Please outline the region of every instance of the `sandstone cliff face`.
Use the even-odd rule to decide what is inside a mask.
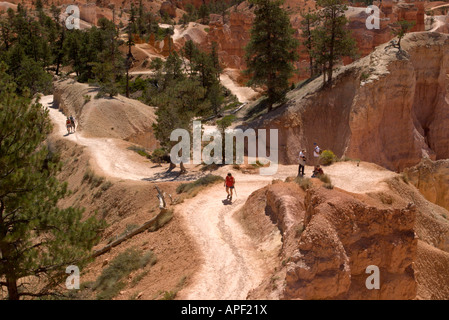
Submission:
[[[411,31],[424,31],[424,1],[402,2],[397,2],[390,0],[384,0],[382,3],[374,2],[380,9],[380,29],[367,30],[365,23],[369,15],[365,10],[365,7],[349,7],[345,14],[349,20],[348,29],[350,29],[359,49],[360,56],[363,57],[374,51],[375,47],[392,39],[392,24],[399,20],[405,19],[416,23]],[[221,50],[220,55],[226,67],[230,68],[245,69],[244,53],[244,48],[247,44],[250,38],[250,31],[254,17],[253,8],[245,2],[229,10],[229,21],[224,22],[219,19],[212,19],[210,25],[211,30],[208,36],[208,42],[216,41],[220,46]],[[285,2],[283,6],[290,15],[293,29],[296,30],[295,35],[297,39],[301,40],[301,33],[299,29],[301,26],[301,18],[298,8],[306,9],[310,7],[313,9],[313,4],[303,0],[291,0]],[[298,51],[300,58],[296,65],[299,72],[295,79],[305,79],[309,76],[308,66],[308,56],[304,52],[304,48],[300,47]],[[350,62],[350,59],[345,59],[346,64]]]
[[[264,117],[250,126],[261,128],[279,129],[279,158],[281,163],[296,163],[298,150],[303,146],[312,154],[314,141],[322,148],[332,150],[340,157],[344,155],[375,163],[392,170],[398,170],[415,165],[424,157],[435,159],[449,158],[449,136],[444,132],[449,125],[448,86],[447,75],[449,71],[449,35],[423,32],[408,34],[402,44],[406,54],[399,54],[398,49],[382,45],[375,52],[346,67],[342,67],[335,77],[333,87],[323,89],[320,78],[313,81],[306,86],[289,93],[287,104]]]
[[[245,54],[245,47],[248,43],[250,39],[250,31],[254,18],[254,14],[250,11],[237,11],[231,10],[228,18],[230,22],[224,23],[220,15],[211,15],[212,19],[210,22],[210,30],[207,36],[207,40],[209,43],[216,42],[218,45],[220,58],[225,67],[236,68],[240,69],[244,68],[245,64],[244,58]]]
[[[398,202],[393,206],[387,206],[375,201],[369,196],[355,196],[343,191],[325,189],[319,181],[314,181],[314,187],[305,192],[294,183],[276,183],[257,192],[258,204],[249,199],[243,211],[252,213],[249,219],[256,219],[258,210],[269,216],[279,229],[283,238],[280,257],[282,261],[270,280],[266,280],[261,286],[250,293],[249,298],[262,298],[266,297],[286,299],[412,299],[416,297],[417,285],[413,263],[417,257],[417,239],[414,232],[416,213],[416,207],[408,207],[403,203]],[[365,283],[367,277],[366,268],[371,265],[377,265],[380,270],[380,290],[367,290]],[[273,279],[282,278],[277,284]],[[258,230],[258,234],[263,234],[264,230]],[[279,287],[279,282],[284,284]]]
[[[362,194],[354,194],[335,188],[329,191],[316,179],[312,179],[313,186],[305,192],[297,184],[277,181],[251,195],[241,212],[250,233],[262,244],[273,233],[270,223],[277,227],[282,237],[282,246],[279,250],[278,267],[274,269],[272,277],[268,278],[249,294],[249,299],[442,299],[449,298],[447,267],[449,263],[449,220],[444,217],[448,211],[426,200],[414,186],[397,175],[387,180],[386,189]],[[365,269],[372,264],[380,268],[380,290],[370,290],[366,289],[366,280],[370,275]]]
[[[322,188],[308,193],[306,199],[306,212],[304,223],[305,230],[301,237],[296,251],[287,266],[285,298],[320,299],[411,299],[416,296],[416,284],[412,263],[416,257],[417,240],[414,235],[415,211],[408,209],[382,209],[369,206],[338,191],[326,191]],[[367,290],[365,283],[367,276],[366,267],[374,265],[380,268],[381,281],[380,290]]]
[[[424,196],[429,201],[449,210],[449,160],[441,160],[434,162],[428,159],[424,159],[419,165],[406,169],[405,171],[408,177],[413,184]]]

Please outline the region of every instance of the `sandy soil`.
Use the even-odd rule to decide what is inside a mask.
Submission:
[[[225,72],[220,75],[220,80],[223,86],[230,90],[238,99],[241,103],[249,102],[249,101],[253,100],[260,95],[260,94],[253,90],[252,88],[248,87],[241,86],[238,84],[233,80],[231,78],[227,71],[229,69],[225,69],[224,71]]]
[[[263,279],[267,271],[265,258],[258,254],[256,243],[246,235],[234,215],[244,204],[250,194],[277,179],[283,179],[297,174],[297,165],[280,165],[277,174],[273,176],[263,176],[256,174],[245,174],[228,166],[221,167],[212,174],[224,176],[230,170],[235,177],[237,194],[231,203],[225,200],[226,196],[223,185],[219,184],[202,191],[195,197],[176,207],[176,212],[181,215],[188,231],[196,241],[202,253],[202,265],[191,285],[181,291],[178,296],[183,299],[245,299],[249,291],[258,285]],[[105,176],[127,180],[172,181],[194,180],[208,173],[200,171],[197,165],[186,165],[189,173],[178,178],[176,175],[165,173],[167,166],[157,167],[134,152],[126,149],[130,144],[122,140],[88,137],[84,137],[81,131],[68,135],[65,126],[65,116],[58,110],[52,107],[53,96],[46,96],[41,99],[41,103],[48,108],[57,133],[78,144],[87,147],[95,169],[101,171]],[[335,186],[350,192],[361,193],[376,191],[386,188],[382,181],[395,175],[395,173],[368,163],[360,163],[359,167],[355,162],[341,162],[324,168],[325,173],[329,174]],[[310,176],[313,167],[306,166],[306,175]]]

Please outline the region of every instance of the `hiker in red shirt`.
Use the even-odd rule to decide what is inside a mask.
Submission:
[[[227,199],[232,200],[233,191],[235,183],[235,180],[231,173],[228,173],[227,177],[226,175],[225,183],[226,189],[227,195],[228,193]]]

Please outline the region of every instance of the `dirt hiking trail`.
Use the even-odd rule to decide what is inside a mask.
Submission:
[[[175,207],[176,214],[180,215],[190,233],[196,241],[202,255],[203,263],[199,272],[195,275],[191,285],[180,291],[178,297],[182,299],[245,299],[249,291],[259,285],[268,272],[266,259],[257,248],[257,243],[246,235],[239,223],[233,216],[244,204],[250,194],[277,179],[283,180],[290,176],[297,176],[297,165],[280,165],[277,174],[273,176],[263,176],[256,174],[245,174],[226,165],[211,173],[224,177],[227,172],[232,172],[236,180],[237,197],[234,195],[233,202],[226,201],[226,193],[221,183],[205,189],[193,198],[187,200],[181,205]],[[87,148],[94,168],[106,176],[126,180],[146,180],[150,182],[195,180],[208,173],[200,172],[196,165],[185,165],[189,173],[178,178],[166,174],[167,166],[158,167],[133,151],[127,149],[131,144],[123,140],[103,138],[87,138],[80,132],[68,134],[65,125],[66,116],[53,107],[53,96],[43,96],[39,102],[48,109],[50,117],[55,125],[54,133],[64,139],[68,139]],[[328,167],[324,167],[324,171],[331,177],[334,186],[356,193],[388,190],[383,180],[393,177],[395,173],[369,163],[340,162]],[[312,167],[306,166],[305,174],[310,178]]]

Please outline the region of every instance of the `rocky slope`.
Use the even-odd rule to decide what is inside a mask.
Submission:
[[[296,163],[298,150],[303,146],[312,154],[313,143],[317,142],[322,149],[331,149],[338,157],[345,156],[375,163],[392,170],[401,170],[406,167],[416,165],[424,157],[435,159],[449,158],[449,140],[445,129],[449,124],[448,92],[449,52],[449,36],[437,33],[421,32],[408,34],[402,41],[403,53],[389,44],[381,45],[370,55],[340,69],[335,76],[332,88],[322,88],[322,79],[318,78],[305,86],[290,92],[287,103],[273,112],[252,123],[251,126],[262,128],[277,128],[279,132],[279,155],[281,163]]]
[[[279,253],[279,263],[272,276],[250,293],[249,298],[304,299],[448,299],[448,292],[444,288],[449,282],[449,278],[443,268],[449,264],[448,247],[427,236],[434,230],[440,230],[440,235],[444,241],[449,240],[449,221],[442,216],[448,211],[426,201],[412,185],[406,183],[398,176],[388,181],[390,187],[380,192],[371,192],[363,194],[354,194],[335,188],[331,190],[324,188],[319,180],[313,181],[313,187],[304,192],[296,183],[277,182],[254,193],[240,213],[249,233],[256,234],[261,242],[271,233],[270,224],[277,226],[282,235],[283,245]],[[380,290],[367,290],[365,283],[367,277],[366,268],[371,265],[379,266],[380,272]],[[439,261],[438,265],[432,265],[430,256]],[[440,282],[435,288],[433,282]]]
[[[154,108],[148,106],[140,102],[119,95],[113,98],[104,98],[96,99],[97,89],[86,84],[82,84],[70,79],[66,80],[61,80],[54,83],[54,97],[56,106],[66,115],[73,115],[77,121],[78,129],[82,130],[86,136],[123,139],[129,141],[139,144],[149,149],[154,149],[159,145],[153,134],[152,124],[156,121]]]
[[[407,168],[405,172],[412,183],[424,196],[428,200],[448,210],[449,210],[449,160],[441,160],[434,162],[428,159],[424,159],[421,163],[411,168]]]

